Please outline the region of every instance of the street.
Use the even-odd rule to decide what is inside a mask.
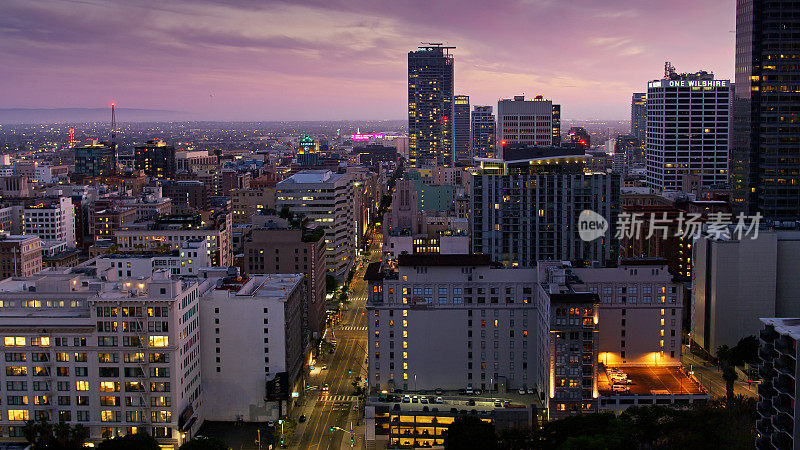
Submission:
[[[688,347],[684,346],[682,354],[682,363],[688,372],[690,370],[694,371],[694,376],[709,392],[709,398],[725,397],[726,393],[726,386],[721,374],[721,370],[716,366],[691,353]],[[743,395],[749,397],[757,397],[757,385],[755,382],[748,386],[747,380],[743,378],[743,374],[739,371],[739,379],[734,382],[734,393],[737,395]]]
[[[366,378],[367,319],[365,313],[367,287],[363,277],[368,263],[364,263],[361,267],[357,267],[348,292],[350,303],[348,308],[341,313],[341,321],[334,327],[328,330],[327,340],[337,342],[333,355],[325,354],[317,359],[316,368],[311,373],[307,384],[319,387],[308,393],[301,408],[295,411],[294,416],[305,415],[308,421],[298,425],[294,438],[290,442],[290,448],[307,449],[337,449],[350,447],[350,429],[354,430],[354,447],[359,448],[363,447],[363,432],[356,431],[356,427],[360,422],[362,413],[358,408],[358,399],[353,395],[354,391],[352,383],[356,377]],[[374,234],[369,261],[377,261],[380,257],[380,234]],[[329,393],[321,392],[326,383],[329,387]],[[327,370],[321,370],[321,366],[327,366]]]

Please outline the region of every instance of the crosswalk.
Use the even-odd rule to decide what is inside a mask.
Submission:
[[[359,398],[355,396],[341,395],[334,395],[332,396],[323,396],[319,398],[320,401],[327,402],[356,402]]]
[[[369,327],[363,326],[344,326],[339,328],[339,330],[348,331],[367,331]]]

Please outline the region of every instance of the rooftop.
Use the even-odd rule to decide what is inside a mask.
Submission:
[[[772,325],[779,334],[790,336],[796,340],[800,340],[800,318],[762,318],[761,321],[766,325]]]
[[[488,266],[493,265],[490,255],[479,254],[402,254],[398,256],[398,266]]]

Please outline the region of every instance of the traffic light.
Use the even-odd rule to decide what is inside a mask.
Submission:
[[[332,426],[330,426],[330,430],[331,432],[334,431],[334,427]]]
[[[350,370],[348,370],[348,374],[351,374],[353,372]]]

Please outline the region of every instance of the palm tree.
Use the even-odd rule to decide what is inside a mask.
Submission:
[[[68,441],[71,433],[71,429],[70,425],[64,422],[60,422],[53,427],[53,428],[55,438],[63,447]]]
[[[83,447],[85,441],[89,436],[89,429],[81,424],[76,424],[72,430],[72,439],[74,444],[79,447]]]
[[[36,422],[32,420],[26,421],[22,431],[25,438],[29,443],[34,444],[36,443],[39,432],[39,428]]]
[[[734,396],[734,383],[738,378],[738,374],[733,366],[726,366],[722,373],[722,377],[726,383],[726,399],[729,404],[733,402]]]

